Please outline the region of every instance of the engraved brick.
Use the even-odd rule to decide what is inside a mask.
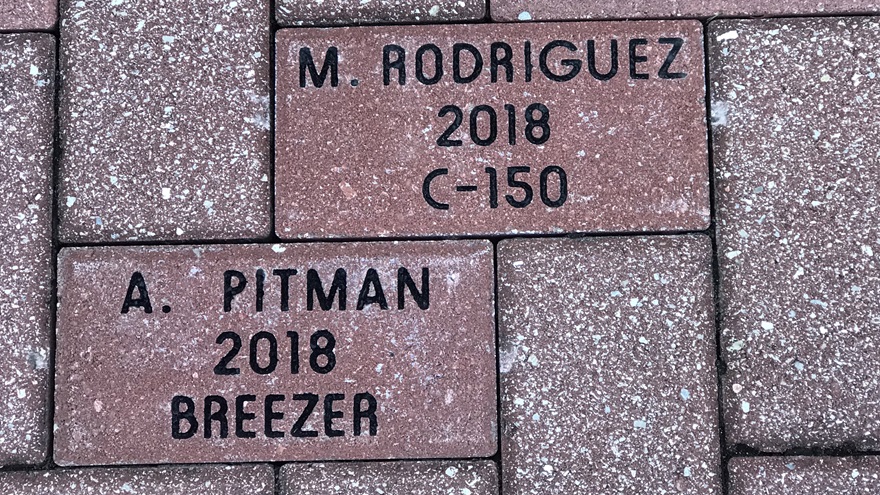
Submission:
[[[667,2],[656,0],[635,3],[629,0],[614,0],[599,2],[592,2],[545,0],[491,0],[491,18],[501,21],[561,20],[623,18],[651,18],[735,16],[789,15],[864,13],[880,11],[880,4],[875,0],[837,0],[833,2],[816,2],[809,0],[787,0],[782,2],[771,0],[693,0],[678,2]]]
[[[877,125],[879,79],[874,79],[873,56],[880,48],[880,23],[871,18],[825,18],[752,21],[724,21],[711,24],[712,106],[717,188],[722,346],[728,371],[724,378],[726,437],[731,444],[745,444],[764,451],[783,451],[795,447],[821,447],[880,448],[880,381],[878,377],[880,334],[880,235],[878,205],[880,130]]]
[[[828,494],[871,495],[877,492],[877,486],[880,486],[880,462],[874,457],[845,457],[841,458],[821,457],[760,457],[758,458],[735,458],[730,461],[730,495],[823,495]]]
[[[701,24],[694,21],[666,22],[514,25],[465,25],[281,30],[277,36],[276,233],[283,238],[342,238],[599,231],[655,231],[704,229],[709,221],[708,178]],[[612,68],[612,46],[617,46],[616,73]],[[595,57],[590,71],[590,39]],[[630,69],[630,46],[636,55]],[[443,70],[438,77],[435,60]],[[460,111],[461,126],[454,125]]]
[[[49,30],[55,26],[57,15],[57,0],[0,0],[0,30]]]
[[[440,494],[499,495],[497,468],[492,461],[455,462],[447,461],[398,462],[364,463],[295,464],[283,466],[280,475],[280,495],[333,495],[343,493],[361,493],[395,495],[429,495]]]
[[[482,457],[496,452],[495,346],[492,247],[488,241],[307,245],[256,245],[144,248],[82,248],[62,250],[59,268],[60,296],[57,343],[55,462],[62,465],[249,461]],[[151,314],[147,310],[136,271],[150,299]],[[205,417],[211,415],[209,439]]]
[[[648,493],[721,494],[720,473],[710,242],[703,236],[680,237],[520,240],[499,243],[499,287],[503,481],[505,494],[605,493],[611,485],[619,492]]]
[[[87,242],[259,238],[270,234],[269,85],[270,31],[269,0],[217,0],[157,3],[153,0],[130,0],[123,2],[62,2],[62,34],[60,119],[64,150],[61,162],[59,192],[60,238],[67,242]]]
[[[33,464],[43,461],[47,455],[48,429],[49,329],[52,264],[51,217],[52,178],[53,104],[55,69],[55,38],[47,34],[0,34],[0,190],[0,209],[3,213],[0,223],[0,248],[3,254],[0,264],[0,317],[3,323],[0,333],[0,401],[3,413],[0,435],[0,464]]]
[[[250,466],[203,466],[109,469],[57,469],[49,471],[16,472],[0,473],[0,488],[6,495],[56,495],[130,494],[149,495],[188,495],[196,493],[206,493],[228,495],[272,495],[274,491],[274,472],[270,465]]]
[[[360,2],[354,2],[343,0],[277,0],[276,19],[280,26],[303,25],[329,25],[373,23],[432,22],[476,20],[484,17],[486,12],[486,0],[389,0]]]

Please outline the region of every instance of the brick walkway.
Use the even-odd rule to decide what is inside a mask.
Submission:
[[[565,2],[546,0],[425,0],[319,1],[0,0],[0,246],[0,404],[0,492],[14,494],[464,494],[876,494],[880,485],[880,261],[880,76],[880,3],[849,0],[827,5],[804,1],[708,0],[685,3]]]

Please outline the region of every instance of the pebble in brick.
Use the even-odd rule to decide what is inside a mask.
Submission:
[[[369,1],[327,0],[277,0],[276,18],[279,25],[284,26],[307,25],[329,25],[371,23],[436,22],[474,20],[483,18],[486,11],[486,0],[379,0]]]
[[[710,218],[702,25],[694,20],[665,22],[457,25],[284,29],[277,33],[276,233],[284,239],[523,234],[527,233],[669,231],[706,229]]]
[[[758,457],[756,458],[734,458],[729,462],[730,478],[729,495],[819,495],[836,494],[859,495],[875,495],[880,484],[880,463],[875,457],[848,457],[842,458],[820,457]]]
[[[62,87],[60,117],[64,148],[60,171],[59,208],[61,240],[68,242],[93,242],[206,239],[261,238],[270,233],[269,84],[270,33],[268,0],[216,0],[158,3],[153,0],[62,2]]]
[[[69,465],[265,461],[491,457],[497,450],[493,249],[488,241],[204,246],[63,249],[59,261],[59,298],[56,363],[55,463]]]
[[[629,0],[613,0],[598,2],[566,0],[491,0],[491,17],[496,20],[507,21],[644,18],[692,17],[784,15],[867,13],[880,11],[880,3],[876,0],[838,0],[823,2],[817,2],[810,0],[692,0],[671,2],[660,0],[650,0],[642,2],[633,2]]]
[[[880,126],[875,116],[880,112],[880,78],[876,77],[875,55],[880,49],[880,23],[870,17],[715,22],[710,31],[713,122],[717,189],[722,347],[728,371],[723,380],[726,438],[730,444],[744,444],[763,451],[782,451],[796,447],[880,448],[880,378],[875,371],[880,365],[880,210],[880,167]]]
[[[0,317],[3,326],[0,332],[0,409],[4,412],[0,430],[0,464],[28,464],[41,462],[47,454],[48,428],[49,329],[52,262],[51,225],[53,114],[55,38],[47,34],[0,34],[0,175],[0,209],[3,213],[0,223],[0,245],[3,255],[0,265]]]
[[[57,14],[57,0],[0,0],[0,30],[49,30],[55,26]]]
[[[492,461],[456,462],[426,461],[422,462],[402,462],[305,464],[285,465],[280,472],[280,495],[331,495],[346,494],[429,495],[440,494],[497,495],[499,491],[497,469]]]
[[[644,493],[721,494],[714,336],[710,240],[702,236],[502,241],[499,246],[500,356],[504,493],[514,495],[557,493],[607,493],[610,486],[617,492]]]
[[[205,466],[109,469],[64,469],[48,471],[16,472],[0,473],[0,491],[7,495],[124,495],[128,494],[149,495],[185,495],[198,494],[235,495],[272,495],[274,491],[274,473],[271,466],[264,465],[248,466]]]

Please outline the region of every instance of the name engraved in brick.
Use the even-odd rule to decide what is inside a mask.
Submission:
[[[64,249],[60,255],[57,347],[55,460],[62,465],[133,464],[300,460],[486,457],[496,452],[495,344],[492,246],[488,241],[306,245],[259,245]]]
[[[709,205],[702,28],[696,21],[585,23],[518,25],[464,25],[282,30],[277,34],[277,232],[282,238],[365,237],[386,236],[666,230],[703,229],[709,224]]]

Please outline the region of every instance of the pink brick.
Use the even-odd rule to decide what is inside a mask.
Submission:
[[[622,18],[714,17],[719,16],[789,16],[793,15],[870,13],[880,11],[880,4],[875,0],[836,0],[828,2],[816,2],[809,0],[693,0],[670,2],[659,0],[650,0],[636,3],[629,0],[612,0],[599,2],[546,0],[491,0],[491,15],[493,19],[504,21],[599,19]]]
[[[225,0],[168,1],[132,0],[123,1],[62,1],[61,91],[58,111],[64,150],[59,168],[59,236],[63,242],[95,242],[266,238],[271,230],[269,101],[270,17],[269,0]]]
[[[711,246],[707,236],[680,237],[504,240],[498,245],[500,370],[502,421],[502,475],[505,495],[583,494],[618,493],[721,495],[721,479],[717,408],[716,354],[711,272]]]
[[[189,495],[198,493],[225,495],[272,495],[274,491],[274,473],[271,466],[204,466],[114,469],[57,469],[49,471],[15,472],[0,473],[0,489],[6,495],[111,495],[125,495],[129,494],[146,495]]]
[[[281,30],[277,36],[276,233],[283,238],[344,238],[577,232],[698,230],[709,226],[709,199],[701,25],[694,21],[518,25],[459,25]],[[510,49],[511,71],[496,62],[496,82],[492,83],[492,43],[498,63]],[[441,53],[443,73],[437,83],[432,49]],[[589,40],[594,42],[594,76],[589,69]],[[459,82],[455,83],[455,44],[459,44]],[[490,126],[491,114],[497,115],[494,141]],[[456,120],[460,111],[462,124],[444,136]],[[392,67],[403,56],[403,72]],[[332,55],[338,60],[334,85]],[[482,70],[473,70],[478,52]],[[417,60],[423,60],[423,72],[416,73]]]
[[[496,450],[496,398],[492,247],[487,241],[411,242],[407,243],[262,245],[142,248],[80,248],[63,250],[59,264],[59,308],[57,340],[55,461],[60,465],[357,459],[490,457]],[[150,313],[138,287],[140,279],[150,298]]]
[[[737,458],[731,459],[729,466],[730,474],[730,495],[824,495],[828,494],[871,495],[875,494],[880,483],[880,462],[874,456],[847,457],[775,457]]]
[[[49,30],[55,26],[57,17],[57,0],[0,0],[0,30]]]
[[[280,473],[281,495],[336,495],[342,493],[356,493],[394,495],[431,495],[440,494],[499,495],[497,468],[492,461],[426,461],[414,462],[396,461],[392,462],[305,464],[292,464],[283,466]]]
[[[713,124],[718,220],[722,354],[727,364],[723,391],[727,442],[780,453],[793,448],[834,448],[842,446],[868,450],[880,449],[880,380],[876,371],[880,365],[880,239],[880,166],[880,131],[875,117],[880,111],[880,78],[874,78],[869,62],[880,49],[880,21],[872,17],[717,21],[710,25]]]
[[[326,0],[277,0],[276,17],[279,24],[283,26],[356,24],[369,23],[434,22],[476,20],[483,18],[486,12],[486,0],[392,0],[370,1]]]
[[[0,335],[0,398],[3,416],[0,432],[0,464],[34,464],[44,461],[48,448],[48,391],[50,352],[50,308],[52,265],[52,149],[54,124],[53,109],[55,70],[55,38],[47,34],[0,34],[0,173],[0,209],[3,213],[0,223],[0,248],[3,254],[0,264],[0,278],[3,282],[0,294],[0,317],[3,323]]]

